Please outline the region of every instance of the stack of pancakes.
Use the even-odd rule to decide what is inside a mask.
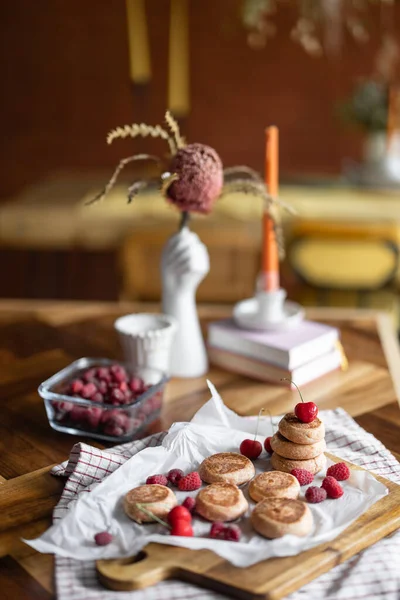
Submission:
[[[278,427],[279,431],[271,438],[271,447],[273,451],[271,458],[271,463],[274,469],[290,473],[293,469],[298,468],[305,469],[311,473],[315,474],[325,468],[326,460],[324,452],[326,448],[325,439],[325,428],[321,421],[317,416],[311,423],[305,423],[299,420],[294,413],[287,413],[281,420]]]

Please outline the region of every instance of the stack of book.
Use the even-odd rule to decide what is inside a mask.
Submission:
[[[211,363],[227,370],[265,381],[278,382],[286,378],[293,380],[298,385],[303,385],[340,367],[342,360],[342,355],[338,347],[339,333],[336,328],[320,323],[309,321],[303,321],[293,329],[284,331],[251,331],[238,328],[232,319],[228,319],[211,323],[208,330],[208,352]]]

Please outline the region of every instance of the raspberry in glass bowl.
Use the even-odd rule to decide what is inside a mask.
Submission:
[[[153,369],[140,367],[133,369],[121,363],[106,359],[80,358],[39,385],[38,391],[44,401],[47,414],[51,427],[56,430],[76,435],[82,434],[105,441],[122,442],[134,439],[143,434],[151,423],[159,417],[161,410],[165,385],[168,379],[164,373]]]

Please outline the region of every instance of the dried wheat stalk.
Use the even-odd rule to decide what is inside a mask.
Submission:
[[[136,137],[142,137],[144,138],[150,136],[154,138],[160,138],[167,141],[172,155],[176,153],[177,149],[177,145],[174,138],[164,129],[160,125],[152,126],[142,123],[140,124],[135,124],[118,127],[111,131],[107,136],[107,143],[111,144],[115,139],[119,139],[129,137],[135,138]]]
[[[170,111],[166,111],[165,120],[170,130],[174,137],[174,139],[177,149],[183,148],[186,144],[185,139],[181,135],[179,125],[173,116]]]
[[[279,256],[282,261],[285,255],[284,240],[282,226],[280,220],[280,216],[276,208],[281,207],[292,213],[296,212],[291,207],[279,198],[274,197],[267,193],[264,182],[260,181],[256,181],[249,179],[238,179],[231,182],[225,183],[221,193],[220,198],[229,194],[238,193],[251,194],[262,199],[265,204],[265,208],[269,213],[273,221],[278,248]]]
[[[263,180],[259,173],[253,169],[244,165],[236,166],[225,168],[223,172],[224,176],[224,180],[228,180],[229,178],[242,179],[242,175],[247,175],[250,180],[253,180],[258,182],[263,183]]]

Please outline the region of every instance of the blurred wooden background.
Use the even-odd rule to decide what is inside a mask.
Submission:
[[[0,65],[3,87],[0,104],[2,178],[0,188],[0,197],[9,197],[24,185],[60,168],[110,167],[136,144],[129,141],[119,142],[110,147],[105,144],[105,134],[111,127],[135,120],[154,122],[162,120],[167,103],[169,0],[146,0],[153,77],[148,85],[132,86],[129,81],[128,46],[125,0],[3,0],[0,4]],[[373,10],[371,21],[373,39],[366,45],[360,46],[348,39],[342,57],[334,61],[327,58],[311,58],[288,38],[294,20],[294,1],[288,1],[277,17],[278,35],[261,51],[249,49],[239,15],[241,2],[237,0],[190,0],[190,89],[192,110],[183,126],[187,139],[209,143],[219,151],[225,164],[246,163],[259,169],[263,167],[263,129],[268,124],[275,123],[280,127],[282,143],[281,165],[283,174],[317,173],[339,173],[343,156],[359,157],[361,136],[356,132],[343,129],[335,119],[335,106],[351,89],[355,77],[370,75],[379,41],[379,7]],[[137,142],[135,148],[160,149],[159,142]],[[396,7],[396,20],[400,24],[400,6]]]
[[[82,196],[71,191],[67,204],[68,186],[63,185],[63,197],[31,184],[61,171],[86,174],[93,169],[100,169],[105,180],[120,158],[138,151],[164,153],[164,147],[159,140],[124,140],[107,147],[104,136],[112,127],[135,121],[162,122],[168,98],[168,60],[170,0],[145,0],[149,32],[152,79],[147,85],[132,85],[129,79],[128,39],[125,0],[3,0],[0,4],[0,66],[3,83],[0,106],[2,176],[0,182],[0,230],[11,233],[11,220],[6,222],[6,200],[17,206],[20,189],[28,189],[31,223],[35,223],[36,244],[29,241],[23,204],[21,216],[13,220],[15,240],[0,238],[0,259],[6,271],[0,282],[0,296],[11,297],[116,299],[128,285],[121,285],[118,267],[120,251],[125,238],[121,236],[120,244],[107,242],[107,226],[87,219],[86,230],[80,226],[69,243],[42,244],[41,239],[47,228],[63,235],[73,221],[63,217]],[[294,0],[286,3],[276,19],[278,34],[263,50],[250,50],[240,18],[240,0],[190,0],[189,49],[191,111],[181,124],[188,141],[201,141],[217,148],[225,165],[246,164],[262,171],[264,160],[264,127],[272,123],[279,125],[281,136],[281,172],[283,180],[322,179],[339,175],[344,157],[360,158],[362,135],[339,124],[336,114],[337,104],[349,94],[357,77],[371,75],[380,35],[380,7],[373,8],[370,21],[372,40],[366,45],[360,46],[347,39],[340,59],[312,58],[290,40],[289,34],[297,13]],[[240,295],[243,289],[234,278],[239,248],[234,249],[236,237],[228,229],[225,236],[233,239],[223,250],[216,249],[225,287],[231,285],[230,293]],[[247,290],[253,280],[253,270],[257,268],[259,221],[254,219],[250,234],[256,245],[250,250],[248,246],[239,270],[244,268]],[[60,212],[53,217],[44,218],[41,194]],[[393,28],[400,27],[400,2],[396,7]],[[91,237],[97,236],[96,244],[82,243],[86,236]],[[250,269],[246,262],[249,252],[253,256]],[[203,289],[210,289],[214,283],[210,280]],[[132,230],[135,211],[132,206]],[[155,286],[148,292],[153,298]]]

